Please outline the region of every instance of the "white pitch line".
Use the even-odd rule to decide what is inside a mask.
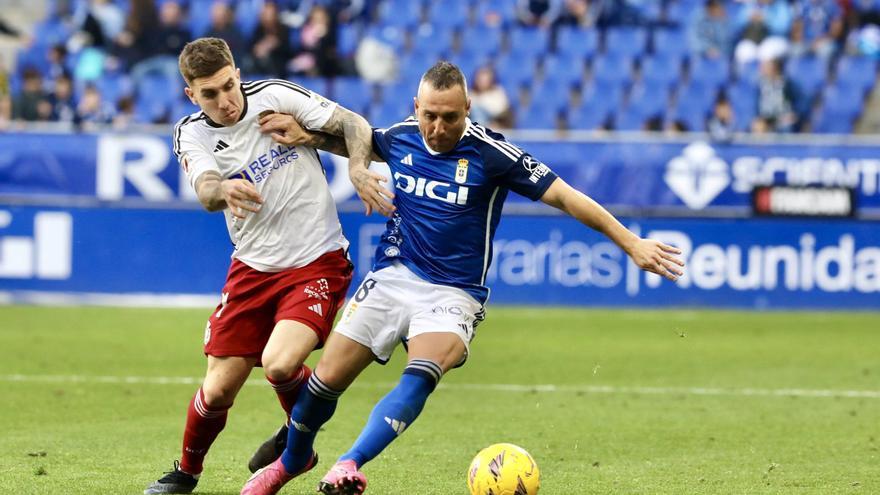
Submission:
[[[608,394],[663,395],[794,397],[841,398],[857,398],[880,399],[880,390],[854,390],[802,389],[784,388],[778,389],[742,388],[670,387],[570,385],[536,384],[538,385],[508,384],[440,383],[439,388],[447,390],[487,391],[517,393],[575,393]],[[80,383],[171,385],[196,385],[201,383],[202,377],[160,377],[126,376],[54,375],[32,375],[13,374],[0,376],[0,381],[7,382]],[[396,383],[384,382],[356,382],[353,386],[357,388],[392,388]],[[264,379],[249,379],[248,385],[268,385]]]

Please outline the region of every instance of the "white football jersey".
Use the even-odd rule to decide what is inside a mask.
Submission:
[[[348,247],[348,242],[343,235],[334,201],[331,196],[323,167],[315,149],[301,146],[290,147],[276,143],[269,135],[261,133],[259,127],[259,114],[266,110],[291,114],[306,129],[319,130],[329,119],[337,105],[301,86],[284,80],[264,80],[241,83],[245,104],[242,117],[236,124],[227,127],[214,123],[202,111],[185,117],[175,125],[173,137],[173,149],[193,188],[199,176],[208,171],[216,171],[224,178],[243,178],[252,182],[264,201],[259,213],[248,213],[245,219],[235,218],[228,208],[224,210],[228,231],[235,248],[232,256],[258,271],[273,272],[306,265],[325,253]]]

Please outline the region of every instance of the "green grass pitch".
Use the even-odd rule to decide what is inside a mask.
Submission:
[[[513,442],[530,450],[542,470],[542,495],[578,494],[877,494],[880,486],[880,313],[789,313],[489,308],[489,318],[479,329],[468,365],[449,374],[411,429],[365,469],[373,495],[466,494],[465,471],[474,453],[490,443]],[[204,372],[201,336],[208,310],[0,307],[0,494],[138,494],[178,458],[186,405],[198,385],[181,380],[163,383],[161,377],[198,379]],[[231,412],[227,426],[212,449],[197,494],[237,494],[247,477],[246,462],[255,447],[283,421],[275,396],[256,370]],[[395,382],[403,366],[401,350],[387,366],[372,366],[346,394],[316,445],[323,458],[318,468],[287,486],[283,494],[313,494],[318,479],[355,438],[372,406]]]

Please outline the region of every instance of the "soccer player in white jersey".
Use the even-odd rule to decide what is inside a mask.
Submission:
[[[376,405],[358,439],[319,483],[318,491],[330,495],[362,494],[366,487],[366,478],[359,468],[389,446],[418,416],[443,374],[466,361],[475,325],[483,319],[489,289],[484,286],[486,272],[491,262],[493,237],[507,192],[511,190],[555,207],[613,240],[639,267],[674,280],[682,273],[678,249],[653,240],[642,239],[629,231],[604,208],[557,177],[550,168],[499,135],[467,119],[469,104],[464,76],[455,65],[441,61],[423,75],[414,105],[417,118],[372,133],[375,158],[387,162],[395,179],[395,211],[377,248],[374,266],[346,306],[316,368],[291,413],[287,447],[278,460],[257,472],[245,486],[242,495],[267,495],[276,493],[295,473],[307,468],[315,455],[313,445],[316,434],[333,413],[339,396],[373,360],[386,361],[401,340],[407,343],[408,363],[397,386]],[[307,144],[347,156],[346,143],[335,137],[301,131],[291,117],[287,122],[285,143]]]
[[[180,70],[186,82],[185,93],[202,111],[181,119],[174,128],[173,150],[203,206],[209,211],[223,211],[234,248],[220,303],[210,316],[203,336],[207,367],[205,379],[188,406],[180,463],[175,462],[174,469],[147,487],[144,493],[189,493],[196,487],[207,451],[226,423],[227,411],[255,365],[261,365],[287,416],[311,371],[302,363],[312,350],[323,345],[351,281],[352,266],[347,257],[347,246],[319,157],[313,147],[281,144],[284,132],[273,128],[274,111],[292,115],[307,128],[339,136],[353,150],[349,170],[369,210],[385,206],[374,201],[381,189],[378,176],[368,171],[371,129],[361,117],[296,84],[276,79],[242,83],[229,48],[221,38],[201,38],[186,45],[179,58]]]

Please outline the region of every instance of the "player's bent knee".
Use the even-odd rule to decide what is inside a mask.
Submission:
[[[298,362],[283,362],[275,361],[265,362],[264,360],[263,365],[264,373],[267,378],[274,381],[282,381],[290,379],[300,367],[302,363]]]
[[[233,404],[239,388],[234,386],[221,384],[216,384],[212,385],[206,384],[202,386],[202,391],[206,405],[210,408],[219,408],[228,407]]]

